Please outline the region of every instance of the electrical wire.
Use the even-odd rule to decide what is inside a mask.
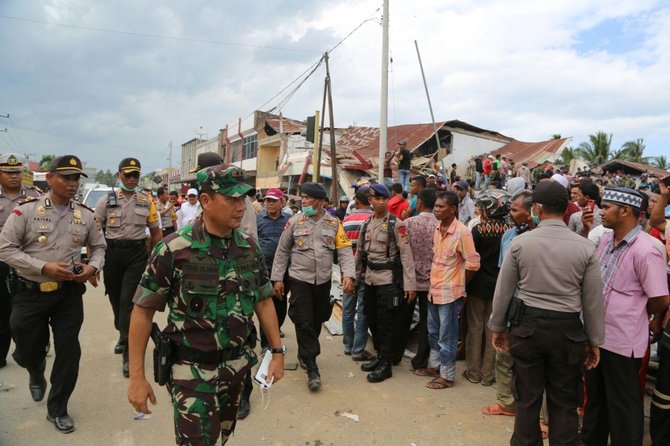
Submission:
[[[0,18],[31,23],[57,26],[65,28],[115,34],[138,37],[188,42],[197,43],[201,43],[226,46],[241,47],[282,51],[308,53],[317,53],[320,51],[291,48],[268,46],[244,43],[217,41],[204,39],[186,38],[171,36],[136,32],[115,30],[111,29],[68,24],[12,16],[0,14]]]

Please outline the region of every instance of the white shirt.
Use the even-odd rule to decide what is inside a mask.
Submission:
[[[198,202],[194,205],[192,205],[188,202],[184,202],[181,206],[177,212],[178,222],[178,228],[182,228],[187,225],[193,222],[196,218],[200,211],[200,203]]]

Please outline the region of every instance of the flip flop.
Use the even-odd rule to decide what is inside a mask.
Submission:
[[[423,368],[421,369],[417,369],[413,372],[416,376],[427,377],[439,377],[439,372],[437,369],[429,368]]]
[[[483,407],[480,411],[485,415],[496,415],[515,416],[515,412],[506,410],[502,408],[500,404],[497,403],[492,405]]]
[[[425,384],[426,387],[437,390],[442,389],[450,388],[454,386],[454,382],[441,377],[437,377],[430,381]]]

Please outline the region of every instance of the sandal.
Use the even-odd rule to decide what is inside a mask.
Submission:
[[[515,416],[515,412],[504,409],[500,404],[497,403],[492,405],[483,407],[480,411],[485,415],[496,415]]]
[[[417,369],[413,372],[416,376],[427,377],[439,377],[439,373],[438,369],[428,368],[423,368],[421,369]]]
[[[425,386],[431,389],[436,389],[434,390],[450,388],[454,386],[454,382],[441,377],[436,377],[431,381],[427,382]]]
[[[540,424],[540,428],[543,440],[548,438],[549,432],[549,426],[546,424],[541,422]]]

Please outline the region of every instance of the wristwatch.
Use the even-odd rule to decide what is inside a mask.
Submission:
[[[271,353],[274,354],[280,354],[285,355],[286,351],[286,346],[284,345],[282,345],[278,348],[274,348],[270,349]]]

